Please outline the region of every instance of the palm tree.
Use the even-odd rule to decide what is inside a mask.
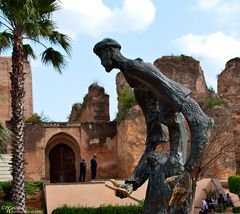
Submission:
[[[40,44],[43,48],[43,52],[41,55],[41,60],[45,65],[52,64],[55,69],[61,73],[65,63],[65,58],[59,51],[55,50],[50,46],[55,45],[59,45],[70,56],[70,41],[67,36],[56,31],[56,26],[52,19],[52,14],[60,8],[58,0],[0,0],[0,25],[3,30],[0,34],[0,52],[10,48],[12,49],[12,71],[10,75],[11,83],[11,97],[12,117],[11,119],[12,131],[15,135],[15,139],[12,143],[12,173],[13,179],[12,181],[13,191],[14,213],[25,213],[24,171],[24,135],[23,131],[24,125],[24,97],[25,93],[24,88],[25,76],[23,68],[25,60],[30,58],[37,59],[31,46],[25,42],[31,40],[35,44]]]

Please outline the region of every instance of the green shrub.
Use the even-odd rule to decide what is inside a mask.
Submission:
[[[138,205],[122,206],[111,206],[113,205],[105,206],[101,206],[97,208],[89,207],[67,207],[66,205],[64,206],[53,210],[52,214],[93,214],[137,214],[141,212],[142,212],[142,205]]]
[[[25,185],[25,191],[27,195],[33,195],[38,189],[42,190],[43,188],[43,182],[39,181],[35,181],[37,182],[26,182]]]
[[[132,89],[130,87],[126,86],[122,88],[120,92],[119,90],[119,102],[121,106],[121,112],[118,112],[117,117],[118,120],[124,119],[126,114],[132,106],[136,104],[136,99]]]
[[[228,187],[230,192],[235,194],[240,195],[240,175],[232,175],[234,176],[230,176],[228,179]]]
[[[38,189],[42,190],[43,188],[43,182],[39,181],[30,182],[30,181],[25,183],[25,191],[27,195],[33,195]],[[12,186],[11,181],[8,181],[4,182],[0,182],[0,193],[4,193],[5,195],[5,200],[11,200],[11,196]]]
[[[25,119],[26,122],[33,122],[37,123],[44,122],[50,122],[50,121],[49,117],[45,115],[42,113],[40,115],[36,113],[33,113],[32,115],[26,118]]]
[[[40,214],[42,214],[47,213],[43,210],[45,209],[33,208],[27,208],[27,214],[37,214],[35,213]]]
[[[5,200],[10,201],[11,199],[11,195],[12,195],[11,193],[12,189],[12,185],[10,181],[3,181],[5,182],[0,182],[0,190],[1,194],[4,194],[5,198],[4,196]]]
[[[240,206],[236,206],[238,207],[233,207],[232,211],[233,209],[233,213],[240,213]]]
[[[209,98],[208,96],[205,100],[205,105],[207,108],[211,108],[215,106],[218,106],[224,104],[224,101],[222,99],[215,97],[210,96]]]
[[[13,213],[12,209],[13,205],[13,203],[9,201],[0,201],[0,214],[9,214]]]

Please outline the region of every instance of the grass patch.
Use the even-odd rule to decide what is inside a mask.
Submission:
[[[205,100],[205,106],[208,108],[212,108],[212,107],[221,105],[225,103],[224,100],[220,99],[221,98],[214,97],[210,96],[212,97],[207,97]]]

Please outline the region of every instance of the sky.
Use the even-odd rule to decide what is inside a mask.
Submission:
[[[216,89],[217,81],[217,75],[221,73],[224,68],[227,61],[240,55],[240,0],[62,0],[62,9],[55,13],[53,18],[57,25],[59,31],[71,36],[72,49],[71,58],[67,58],[67,65],[61,75],[50,67],[46,67],[39,61],[31,61],[33,84],[33,104],[34,112],[48,116],[50,120],[62,122],[67,120],[73,104],[77,102],[82,102],[84,97],[88,93],[88,88],[92,83],[96,82],[105,88],[105,92],[110,95],[110,116],[112,121],[115,117],[117,112],[117,99],[115,77],[119,70],[114,70],[110,73],[106,73],[100,62],[99,58],[94,54],[92,50],[95,44],[104,38],[112,38],[119,42],[122,47],[121,52],[125,57],[133,59],[139,57],[148,62],[153,62],[158,58],[164,56],[185,54],[193,57],[200,62],[200,65],[204,72],[207,85]]]

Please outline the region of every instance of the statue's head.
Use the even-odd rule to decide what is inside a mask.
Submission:
[[[116,41],[110,38],[106,38],[96,44],[93,49],[94,53],[99,56],[99,53],[100,55],[102,51],[104,51],[109,48],[116,48],[120,50],[121,49],[121,45]]]
[[[113,65],[112,58],[114,49],[115,50],[119,50],[121,49],[121,45],[117,42],[114,40],[110,38],[106,38],[96,44],[93,49],[94,53],[99,56],[100,60],[101,58],[101,63],[105,68],[106,71],[109,72],[113,69]]]

